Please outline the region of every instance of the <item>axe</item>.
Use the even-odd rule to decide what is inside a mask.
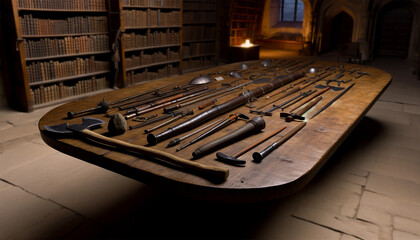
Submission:
[[[129,143],[119,140],[110,138],[89,130],[89,129],[106,123],[102,120],[90,117],[84,117],[81,124],[74,124],[70,125],[66,123],[52,126],[44,126],[45,131],[57,134],[77,134],[100,143],[122,149],[126,151],[133,152],[149,156],[153,158],[159,159],[184,168],[189,170],[199,175],[200,173],[218,181],[225,181],[229,174],[229,170],[227,169],[202,164],[188,160],[179,157],[163,151]]]

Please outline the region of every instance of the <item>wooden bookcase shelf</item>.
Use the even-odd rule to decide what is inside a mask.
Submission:
[[[213,66],[219,62],[219,28],[218,5],[221,0],[53,0],[3,0],[0,4],[8,23],[5,31],[8,35],[6,39],[8,54],[12,55],[8,64],[10,84],[6,86],[15,96],[8,97],[13,108],[23,111],[31,111],[36,108],[74,99],[117,87],[121,88],[138,83],[172,76]]]
[[[219,58],[217,42],[218,17],[217,12],[217,1],[215,0],[204,1],[200,0],[183,0],[183,16],[182,23],[183,27],[182,32],[183,32],[182,41],[183,39],[182,54],[183,58],[182,67],[182,72],[189,72],[213,66],[217,64]]]
[[[24,111],[31,111],[35,108],[88,95],[95,92],[109,88],[112,73],[109,55],[110,51],[107,0],[85,0],[81,1],[61,0],[54,1],[36,0],[9,0],[3,3],[9,13],[10,25],[8,31],[12,36],[9,42],[9,46],[15,46],[14,59],[19,60],[14,62],[13,68],[20,71],[13,71],[14,78],[10,85],[12,89],[16,91],[16,101],[12,103],[14,108]]]
[[[181,68],[181,28],[182,2],[173,0],[160,1],[144,0],[128,1],[130,0],[123,0],[115,4],[111,5],[111,11],[115,12],[114,19],[118,19],[121,34],[120,49],[120,69],[117,83],[118,87],[124,87],[146,81],[158,79],[180,74]]]
[[[257,38],[260,33],[261,26],[260,25],[263,8],[263,1],[257,0],[232,0],[233,4],[230,23],[230,46],[236,46],[244,43],[247,38],[252,42],[255,42]]]

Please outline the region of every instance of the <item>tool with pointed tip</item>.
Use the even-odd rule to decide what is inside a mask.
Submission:
[[[310,119],[312,119],[327,108],[338,99],[342,96],[348,91],[356,84],[354,83],[348,87],[334,98],[329,102],[325,105],[312,116],[311,117]]]
[[[220,130],[229,125],[238,119],[248,119],[250,118],[246,115],[241,113],[236,113],[234,114],[230,114],[229,117],[224,120],[220,123],[215,126],[209,130],[200,135],[196,138],[192,140],[186,144],[175,150],[177,151],[177,152],[201,140],[207,137]]]
[[[323,89],[319,91],[318,91],[311,96],[306,99],[297,105],[297,106],[290,110],[290,112],[292,112],[297,109],[304,105],[305,104],[318,96],[319,96],[329,90],[331,88],[327,88]]]
[[[145,133],[149,133],[155,130],[165,126],[182,118],[185,116],[192,115],[194,114],[193,110],[189,110],[189,111],[181,113],[181,114],[169,120],[151,128],[144,130]]]
[[[146,95],[150,93],[154,93],[151,95],[159,95],[156,93],[160,93],[161,88],[162,89],[176,84],[177,83],[172,83],[164,86],[149,90],[148,91],[137,94],[127,97],[114,101],[109,103],[110,106],[114,107],[118,107],[119,105],[120,104],[129,100],[140,97]],[[123,105],[125,105],[124,103]]]
[[[250,113],[253,113],[266,116],[272,116],[272,112],[290,103],[294,103],[294,102],[299,100],[315,92],[314,90],[309,90],[309,91],[301,93],[298,95],[278,105],[273,105],[273,107],[266,111],[258,110],[250,110]]]
[[[263,158],[264,158],[276,149],[302,129],[306,124],[306,122],[302,122],[297,126],[278,140],[273,143],[269,146],[260,152],[254,152],[253,155],[252,155],[255,162],[261,162]]]
[[[274,136],[285,129],[286,127],[287,126],[283,126],[271,133],[267,136],[255,142],[249,146],[230,156],[226,155],[221,152],[217,152],[216,155],[218,159],[219,160],[228,164],[231,164],[237,166],[242,166],[247,163],[246,162],[245,160],[238,159],[238,157],[239,157],[250,150],[264,142],[270,138]]]
[[[103,120],[88,117],[84,117],[81,124],[75,124],[69,125],[66,123],[53,126],[44,126],[45,131],[57,134],[78,134],[88,139],[110,146],[130,152],[146,155],[150,157],[165,161],[172,164],[182,167],[196,174],[211,178],[218,181],[224,181],[228,178],[229,170],[213,166],[210,166],[187,160],[171,154],[155,149],[125,142],[120,140],[106,137],[88,129],[91,128],[96,127],[105,123]]]
[[[280,113],[280,117],[285,119],[286,122],[290,122],[296,119],[301,120],[305,120],[305,117],[303,117],[303,113],[304,114],[310,109],[318,103],[322,98],[322,96],[319,96],[312,101],[308,103],[308,104],[297,111],[296,112],[284,113]]]
[[[109,104],[106,101],[102,100],[97,106],[93,108],[87,109],[77,112],[69,112],[67,113],[67,117],[71,119],[72,118],[73,118],[77,115],[89,113],[106,113],[109,108]]]
[[[166,147],[167,148],[172,147],[179,144],[181,141],[202,131],[203,130],[212,127],[212,126],[217,124],[221,122],[224,119],[219,119],[215,121],[200,128],[196,130],[181,137],[177,138],[174,139],[170,141]]]
[[[216,90],[216,91],[212,93],[187,102],[182,103],[168,107],[164,108],[164,113],[168,113],[186,106],[193,104],[212,97],[228,92],[231,92],[223,96],[225,96],[230,94],[235,90],[243,87],[247,85],[253,83],[250,81],[245,83],[244,83],[234,87],[228,88],[220,88]],[[222,96],[218,97],[218,98],[222,97]]]

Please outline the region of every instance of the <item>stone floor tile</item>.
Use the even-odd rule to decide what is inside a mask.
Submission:
[[[387,110],[398,111],[403,111],[403,108],[404,104],[400,103],[390,102],[388,101],[378,100],[374,105],[372,108],[374,109],[378,108]]]
[[[275,222],[270,222],[270,225],[263,228],[256,232],[254,236],[251,237],[251,239],[270,240],[274,239],[283,240],[288,240],[292,239],[297,240],[305,240],[309,239],[313,240],[322,239],[340,240],[340,233],[326,228],[310,222],[292,217],[288,217]]]
[[[402,179],[414,182],[416,184],[420,185],[420,178],[419,174],[420,170],[420,161],[409,160],[396,157],[386,159],[385,157],[382,161],[377,161],[377,164],[370,170],[374,173],[379,175],[388,176],[394,178]]]
[[[75,227],[83,222],[84,218],[65,208],[51,201],[39,197],[25,191],[15,186],[0,181],[0,239],[57,239],[64,235],[68,234]]]
[[[378,239],[379,235],[379,227],[373,224],[356,220],[329,214],[315,209],[303,208],[298,208],[293,214],[293,216],[331,229],[359,238],[364,239]]]
[[[403,107],[403,111],[407,113],[410,113],[420,115],[420,105],[404,104]]]
[[[373,223],[379,226],[392,226],[392,216],[388,213],[369,206],[362,206],[358,208],[357,214],[356,216],[358,220],[362,220],[368,222]]]
[[[391,197],[400,199],[404,201],[408,201],[416,204],[420,204],[420,185],[416,184],[413,182],[402,179],[385,176],[377,174],[370,174],[366,187],[366,190],[385,195]]]
[[[19,127],[8,128],[0,132],[0,144],[9,141],[27,136],[37,134],[39,134],[39,131],[36,125],[32,123],[28,123]]]
[[[45,145],[46,144],[42,145],[25,140],[23,141],[19,141],[7,142],[0,145],[0,159],[1,157],[0,166],[0,177],[5,172],[22,165],[32,161],[43,158],[51,154],[56,153],[56,150],[52,149],[52,148]]]
[[[416,221],[420,221],[420,205],[409,202],[396,198],[392,198],[381,194],[375,193],[368,191],[364,191],[361,199],[359,209],[366,207],[373,208],[384,213],[387,213],[392,215],[396,215],[408,218]]]
[[[6,121],[0,121],[0,131],[2,131],[13,127],[13,125]]]
[[[18,167],[2,174],[3,178],[25,189],[30,192],[35,192],[44,198],[53,200],[74,210],[84,216],[93,218],[103,213],[104,210],[117,203],[133,196],[141,195],[142,191],[147,197],[148,188],[143,184],[112,172],[74,158],[57,152],[43,158]]]
[[[410,115],[412,114],[407,113],[403,113],[398,111],[394,111],[378,108],[372,108],[365,116],[377,120],[384,124],[386,123],[390,125],[391,126],[394,124],[398,124],[402,126],[408,126],[410,123]]]
[[[409,233],[414,234],[420,236],[420,221],[416,221],[398,216],[394,216],[394,225],[393,223],[394,229]]]
[[[420,235],[416,235],[405,232],[400,231],[396,230],[393,233],[393,240],[418,240],[420,239]]]
[[[353,236],[347,235],[348,234],[343,234],[340,239],[341,240],[360,240],[360,239]]]

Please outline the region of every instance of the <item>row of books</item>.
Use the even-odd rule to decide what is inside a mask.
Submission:
[[[41,62],[34,62],[27,66],[28,76],[28,81],[31,83],[49,80],[62,78],[76,76],[96,72],[109,70],[110,66],[109,61],[96,61],[93,55],[92,57],[88,58],[77,58],[72,61],[65,61],[61,62],[57,61]]]
[[[186,10],[216,10],[216,1],[210,2],[212,1],[202,1],[198,2],[184,1],[183,4],[183,9]]]
[[[179,8],[180,6],[181,1],[177,0],[122,0],[123,7],[124,6],[130,6],[149,7],[164,7],[175,8]]]
[[[190,59],[186,61],[183,61],[183,70],[193,69],[198,68],[207,67],[215,64],[215,58],[213,57],[200,57],[198,58]]]
[[[40,104],[45,103],[63,98],[84,94],[104,89],[109,88],[109,83],[105,77],[96,79],[94,76],[90,79],[82,80],[71,86],[67,86],[62,83],[52,85],[48,86],[42,86],[35,88],[31,88],[30,91],[31,97],[34,104]]]
[[[214,26],[184,26],[183,29],[183,41],[187,41],[185,42],[192,41],[213,40],[217,39],[216,38],[216,30]]]
[[[66,55],[84,53],[89,53],[105,51],[109,51],[109,42],[108,35],[95,35],[91,36],[66,37],[62,38],[43,38],[39,40],[32,40],[24,39],[23,43],[25,52],[25,58],[32,58],[54,56]]]
[[[136,72],[136,73],[133,71],[127,72],[127,83],[131,85],[145,81],[158,79],[161,78],[172,76],[178,74],[178,67],[174,67],[171,63],[162,68],[160,68],[155,71],[149,71],[149,69],[146,69],[140,72]]]
[[[215,43],[211,42],[209,43],[193,43],[186,45],[183,46],[183,57],[187,57],[205,54],[210,54],[215,53]]]
[[[180,13],[179,11],[172,11],[164,12],[159,9],[156,10],[152,9],[148,9],[146,10],[123,10],[122,14],[123,18],[124,26],[127,27],[142,27],[165,26],[175,26],[179,25]]]
[[[53,0],[18,0],[18,6],[21,8],[43,9],[70,10],[106,10],[106,4],[105,0],[59,0],[61,1]]]
[[[20,21],[21,30],[23,35],[50,35],[73,34],[96,33],[103,33],[108,31],[107,26],[107,16],[85,16],[71,17],[63,19],[54,19],[34,18],[32,14],[28,14],[19,17]]]
[[[130,68],[139,66],[152,64],[162,62],[174,60],[178,60],[179,58],[179,53],[175,51],[168,50],[167,49],[166,54],[160,51],[154,52],[150,54],[148,54],[143,51],[140,52],[140,55],[133,55],[127,58],[125,58],[126,68]]]
[[[173,44],[179,44],[180,40],[180,36],[178,31],[168,29],[165,31],[152,31],[148,30],[145,34],[137,34],[133,32],[129,34],[123,34],[122,37],[126,49],[140,48],[142,47],[159,46]]]
[[[183,22],[184,24],[188,24],[195,23],[193,24],[208,23],[216,23],[217,17],[218,16],[214,13],[216,12],[205,11],[201,11],[203,12],[184,12],[183,15]]]

